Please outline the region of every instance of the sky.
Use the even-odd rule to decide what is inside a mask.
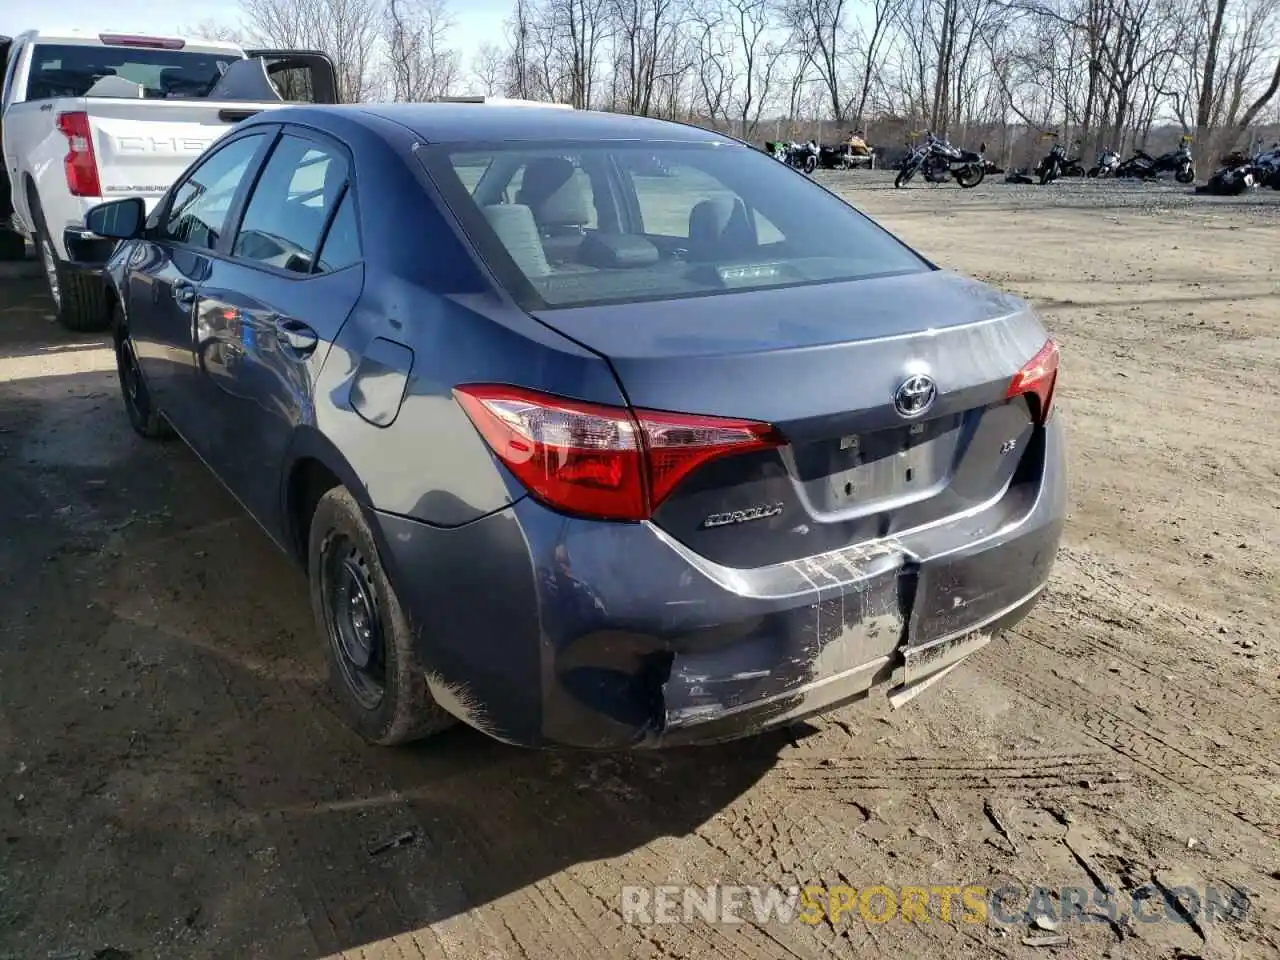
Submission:
[[[49,29],[70,27],[107,32],[176,35],[185,27],[208,20],[234,24],[239,21],[238,4],[230,0],[108,0],[1,0],[0,7],[4,13],[0,31],[9,35],[29,29]],[[449,9],[454,25],[450,33],[450,45],[461,52],[464,72],[470,68],[472,56],[482,42],[500,42],[503,22],[513,7],[512,0],[450,0]]]

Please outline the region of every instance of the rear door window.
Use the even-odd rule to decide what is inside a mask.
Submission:
[[[232,251],[233,256],[296,273],[311,273],[325,226],[345,194],[348,178],[348,163],[338,150],[312,140],[286,134],[277,142],[249,199]]]

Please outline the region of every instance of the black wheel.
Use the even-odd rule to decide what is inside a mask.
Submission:
[[[1054,179],[1052,167],[1043,167],[1039,176],[1039,183],[1041,186],[1046,185]]]
[[[1195,179],[1195,173],[1193,165],[1185,165],[1176,172],[1175,177],[1176,181],[1181,184],[1187,184],[1192,183]]]
[[[980,164],[970,164],[955,174],[955,178],[957,182],[962,188],[969,189],[976,187],[984,180],[986,173],[985,165]]]
[[[904,187],[910,179],[910,175],[905,171],[900,171],[896,176],[894,182],[894,187],[899,189]]]
[[[1098,177],[1100,168],[1095,166],[1089,169],[1086,174],[1087,177],[1095,179]]]
[[[0,226],[0,261],[19,261],[25,259],[26,253],[25,237],[3,226]]]
[[[74,269],[59,258],[50,236],[38,198],[32,189],[28,190],[28,200],[35,228],[33,240],[44,270],[58,323],[66,329],[77,332],[97,332],[107,329],[112,321],[107,305],[101,274]]]
[[[126,413],[133,429],[141,436],[150,440],[166,440],[175,434],[168,422],[152,404],[148,388],[141,374],[132,342],[129,337],[121,307],[117,304],[113,307],[114,344],[118,377]]]
[[[806,158],[804,165],[804,172],[808,175],[812,175],[817,168],[818,162],[816,158],[811,155]]]
[[[316,623],[324,638],[331,689],[343,707],[354,730],[367,740],[380,746],[406,743],[446,729],[458,722],[430,696],[426,674],[415,652],[412,631],[395,592],[382,567],[375,542],[358,503],[345,487],[334,487],[321,497],[310,524],[308,559],[311,600]]]

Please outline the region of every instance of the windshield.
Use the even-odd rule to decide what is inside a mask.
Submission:
[[[765,153],[736,143],[598,142],[587,143],[514,142],[490,145],[439,144],[419,152],[465,231],[498,280],[527,310],[696,296],[852,280],[932,269],[919,256],[851,207]]]
[[[38,44],[33,48],[25,100],[31,101],[63,97],[103,96],[108,97],[128,97],[130,93],[108,83],[100,83],[105,77],[118,77],[142,86],[145,97],[153,99],[203,97],[207,95],[226,69],[240,58],[232,53],[203,53],[178,50],[88,45]]]

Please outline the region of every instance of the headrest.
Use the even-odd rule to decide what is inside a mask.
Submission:
[[[720,256],[733,256],[741,254],[756,246],[756,235],[747,217],[746,208],[740,198],[721,195],[701,201],[691,210],[689,218],[689,233],[690,245],[695,253],[714,254]]]
[[[521,271],[529,278],[547,276],[551,272],[532,212],[527,205],[515,204],[499,204],[482,207],[483,214],[500,241]]]
[[[549,157],[532,161],[525,170],[516,203],[528,206],[532,210],[536,223],[541,226],[585,226],[590,220],[589,200],[576,175],[576,169],[570,160],[560,157]]]

